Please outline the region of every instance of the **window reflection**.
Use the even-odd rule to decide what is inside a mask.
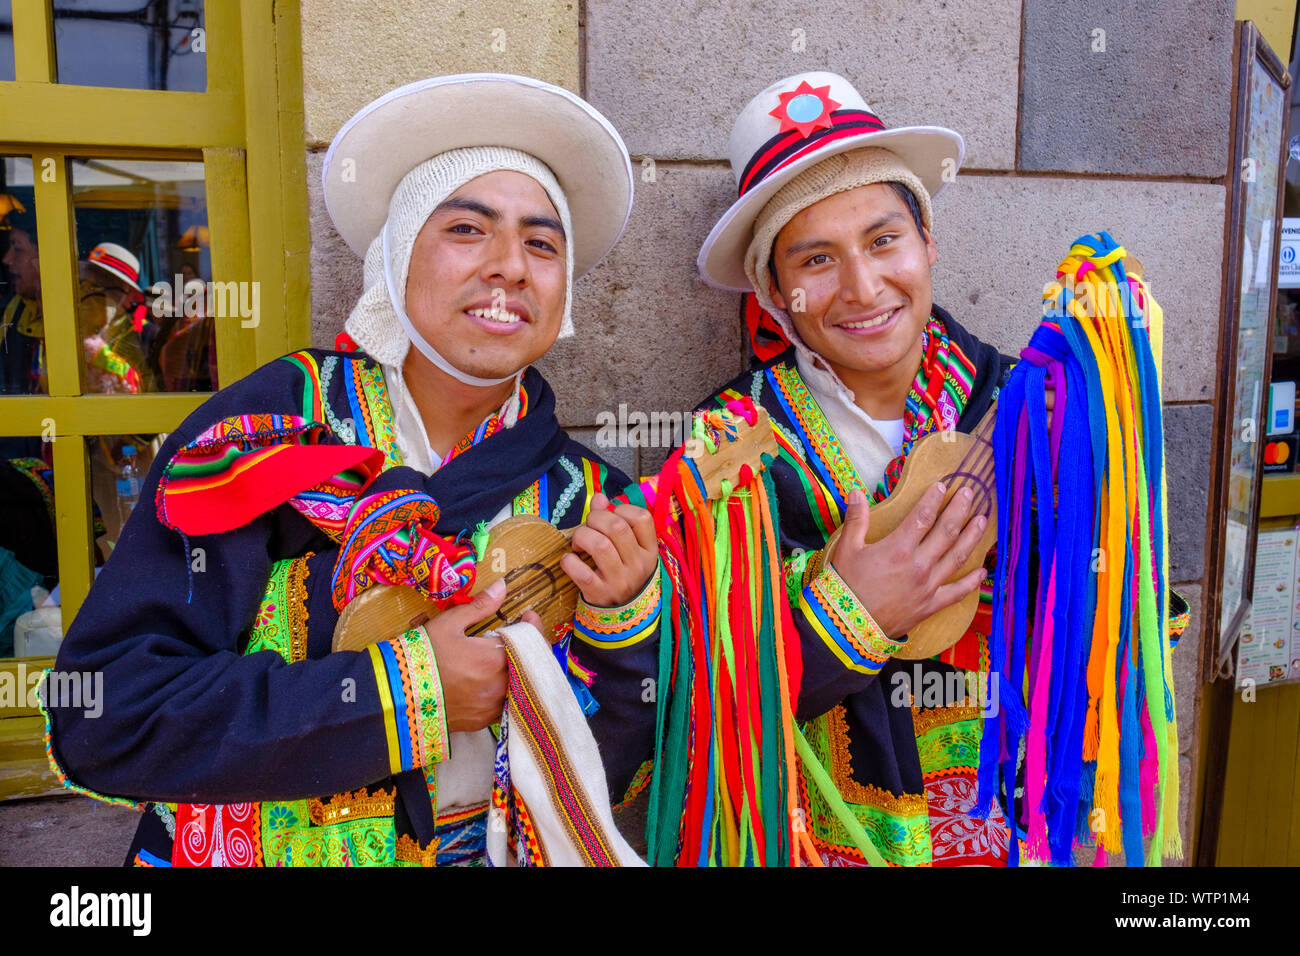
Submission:
[[[0,394],[39,394],[48,392],[46,372],[44,330],[33,182],[33,168],[30,158],[5,156],[0,158]]]
[[[11,0],[0,0],[0,81],[14,81],[15,73]]]
[[[136,506],[151,507],[153,502],[141,502],[140,489],[157,452],[165,439],[164,435],[124,435],[91,437],[86,439],[90,465],[91,487],[95,513],[95,540],[98,553],[106,560],[116,546],[125,523]]]
[[[54,17],[58,83],[123,88],[204,92],[206,88],[206,40],[202,0],[54,0]]]
[[[80,333],[84,354],[83,388],[86,392],[134,394],[155,391],[211,391],[218,388],[206,203],[202,163],[97,159],[72,160],[73,201],[79,250]]]
[[[0,658],[55,655],[62,637],[52,445],[36,437],[0,436]],[[167,434],[151,435],[104,435],[85,438],[90,468],[93,552],[96,576],[115,548],[128,518],[136,507],[152,507],[152,503],[139,497],[143,482]]]
[[[55,653],[62,636],[60,611],[57,601],[58,574],[53,481],[50,459],[51,446],[37,438],[0,437],[0,614],[0,657],[29,657]]]

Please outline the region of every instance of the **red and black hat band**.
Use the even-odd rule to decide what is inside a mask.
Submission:
[[[761,146],[747,165],[740,180],[739,195],[743,196],[747,191],[790,162],[812,150],[821,148],[825,143],[864,133],[880,131],[886,128],[878,116],[868,111],[853,109],[840,109],[831,113],[832,126],[815,130],[808,136],[801,136],[797,130],[789,130],[777,134]]]
[[[91,254],[90,261],[117,269],[129,277],[132,282],[138,282],[138,273],[135,268],[122,260],[103,252],[99,252]]]

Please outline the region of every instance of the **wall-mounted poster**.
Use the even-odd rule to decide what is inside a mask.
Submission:
[[[1235,175],[1230,177],[1229,230],[1226,264],[1227,301],[1220,394],[1227,400],[1220,403],[1214,500],[1217,505],[1212,533],[1213,582],[1208,592],[1209,653],[1204,656],[1205,679],[1213,680],[1227,662],[1249,613],[1253,585],[1266,406],[1271,362],[1278,270],[1290,78],[1251,22],[1238,26],[1237,89],[1233,149]]]
[[[1242,688],[1300,680],[1300,576],[1300,530],[1292,528],[1259,531],[1256,551],[1252,605],[1236,648],[1235,686]]]

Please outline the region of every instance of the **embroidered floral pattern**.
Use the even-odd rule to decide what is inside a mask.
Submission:
[[[392,866],[395,856],[394,822],[390,819],[361,820],[320,827],[288,827],[264,830],[264,863],[269,866],[300,867],[371,866]]]
[[[273,564],[262,602],[257,612],[245,652],[249,654],[264,650],[273,650],[289,664],[306,658],[307,626],[307,598],[306,579],[308,572],[307,561],[315,552],[309,552],[298,558],[278,561]]]
[[[444,760],[449,756],[448,735],[442,701],[442,693],[434,655],[428,641],[426,633],[422,628],[406,632],[401,639],[405,646],[406,658],[410,666],[410,679],[417,702],[418,727],[424,766]]]
[[[827,770],[849,809],[862,825],[887,863],[900,866],[930,865],[932,859],[927,808],[924,794],[895,795],[879,788],[861,783],[854,777],[848,742],[847,720],[841,706],[808,723],[805,734],[819,760]],[[813,838],[827,863],[840,866],[866,865],[866,861],[852,843],[847,830],[830,809],[816,788],[801,780],[801,789],[807,801]]]

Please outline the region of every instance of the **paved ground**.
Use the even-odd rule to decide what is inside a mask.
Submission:
[[[69,796],[0,802],[0,866],[121,866],[141,816],[135,811],[79,796]]]
[[[140,817],[136,811],[77,796],[0,802],[0,866],[119,866],[123,863]],[[616,823],[634,849],[643,854],[645,850],[644,830],[645,794],[625,809],[615,813]]]

